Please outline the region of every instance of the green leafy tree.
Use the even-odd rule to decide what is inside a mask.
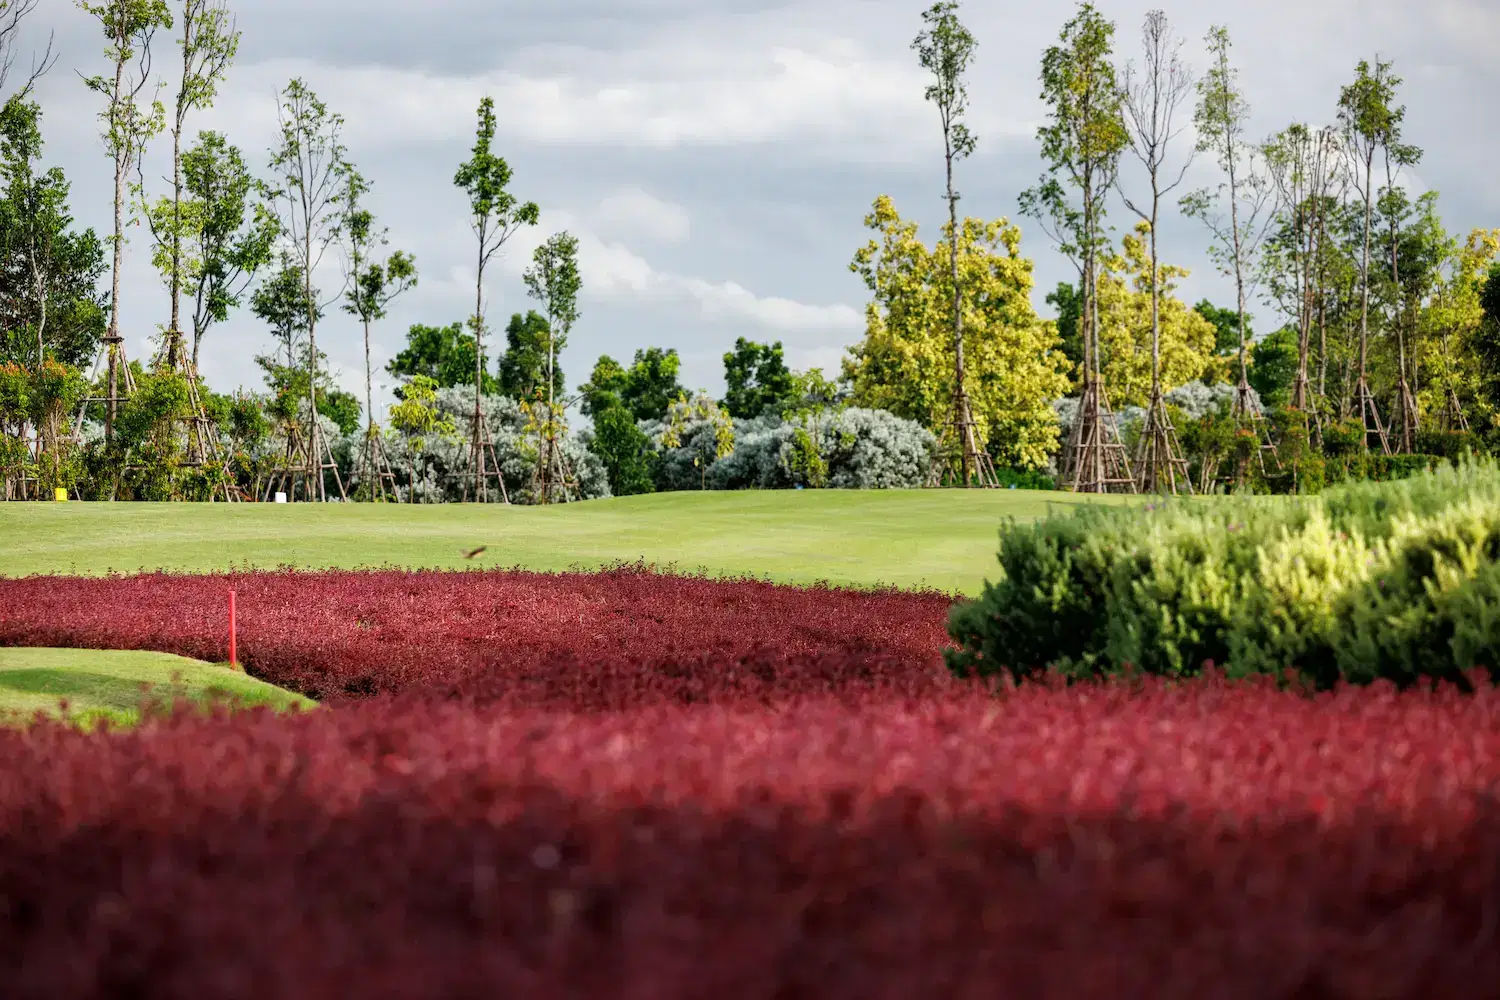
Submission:
[[[785,363],[782,343],[778,341],[770,345],[754,342],[741,337],[736,340],[734,350],[723,355],[727,390],[723,405],[732,418],[745,419],[757,417],[769,410],[779,412],[793,399],[796,388],[795,379]]]
[[[522,225],[537,225],[540,211],[534,202],[522,202],[507,189],[514,174],[507,162],[492,151],[496,127],[493,98],[485,96],[479,105],[476,139],[471,158],[459,166],[453,181],[468,196],[471,227],[477,239],[475,312],[470,320],[475,342],[474,377],[475,396],[471,433],[471,451],[476,497],[482,499],[486,496],[486,475],[498,475],[499,469],[486,469],[487,452],[481,447],[482,420],[481,397],[484,380],[483,336],[484,332],[484,270],[493,257]]]
[[[613,404],[596,410],[593,416],[593,434],[589,447],[600,459],[605,468],[612,495],[619,496],[646,494],[654,491],[655,454],[648,436],[639,427],[629,411],[612,396]]]
[[[606,354],[598,359],[587,382],[579,389],[582,397],[581,408],[585,415],[592,416],[612,407],[623,405],[623,395],[627,380],[627,370],[617,361]]]
[[[409,476],[409,502],[416,502],[416,460],[425,450],[429,440],[435,437],[452,439],[457,436],[456,428],[449,417],[445,416],[437,406],[437,385],[430,377],[416,373],[405,387],[403,397],[389,409],[388,418],[391,428],[403,438]]]
[[[0,211],[0,360],[28,361],[33,371],[49,353],[64,365],[80,366],[88,363],[105,328],[105,305],[97,287],[105,267],[103,246],[92,229],[76,232],[68,205],[70,186],[59,167],[37,172],[42,150],[39,105],[15,95],[0,110]]]
[[[1042,100],[1049,106],[1048,122],[1037,129],[1047,169],[1037,186],[1022,193],[1020,203],[1022,213],[1035,219],[1079,272],[1083,334],[1082,396],[1076,438],[1082,449],[1102,449],[1108,429],[1104,422],[1098,311],[1098,265],[1106,244],[1106,195],[1116,181],[1120,156],[1130,142],[1122,112],[1124,98],[1111,59],[1114,25],[1085,1],[1060,32],[1059,44],[1047,48],[1042,60]],[[1066,456],[1064,463],[1081,477],[1085,468],[1106,468],[1080,452]],[[1069,484],[1076,488],[1103,489],[1103,483],[1084,482],[1080,477]],[[1068,189],[1076,190],[1076,203]]]
[[[1192,310],[1209,322],[1216,330],[1215,347],[1216,353],[1225,356],[1233,355],[1238,351],[1240,338],[1238,309],[1218,306],[1206,298],[1199,301]],[[1253,327],[1247,318],[1246,332],[1248,339],[1254,340]]]
[[[1299,331],[1295,325],[1285,325],[1257,342],[1252,351],[1253,364],[1249,369],[1249,381],[1265,405],[1274,408],[1286,407],[1290,402],[1292,386],[1299,369]]]
[[[259,185],[276,216],[281,232],[303,280],[303,304],[307,313],[306,336],[310,411],[316,412],[316,402],[312,394],[321,381],[317,366],[323,356],[316,347],[316,328],[322,309],[340,299],[345,289],[323,302],[314,293],[311,276],[342,231],[344,215],[340,208],[349,190],[354,171],[341,138],[343,118],[332,111],[299,79],[292,79],[282,91],[278,106],[279,144],[271,150],[269,166],[275,180]],[[315,463],[320,461],[327,448],[317,419],[311,419],[308,444]],[[314,496],[327,500],[327,490],[322,476],[313,476]]]
[[[227,320],[230,310],[239,306],[250,283],[274,260],[279,228],[275,217],[250,197],[255,185],[240,150],[216,132],[201,132],[195,145],[180,156],[180,190],[148,207],[146,215],[156,239],[152,260],[172,290],[174,310],[180,310],[180,297],[184,292],[192,299],[191,362],[194,372],[198,371],[202,340],[211,327]],[[180,313],[175,312],[169,331],[179,329]]]
[[[1046,295],[1045,302],[1057,310],[1058,315],[1055,321],[1060,340],[1059,350],[1081,374],[1083,362],[1083,350],[1081,330],[1081,314],[1083,298],[1076,285],[1060,281],[1054,290]]]
[[[652,347],[642,350],[636,349],[631,367],[626,372],[625,382],[620,394],[622,402],[637,420],[665,419],[673,402],[686,394],[679,382],[680,360],[677,350]]]
[[[289,367],[295,365],[297,356],[305,348],[310,322],[322,317],[318,289],[309,287],[302,269],[289,252],[283,251],[280,257],[279,269],[257,288],[251,299],[251,313],[269,325],[279,350],[273,357],[278,363]]]
[[[564,482],[568,477],[560,474],[560,437],[563,431],[563,408],[558,398],[556,358],[579,315],[578,297],[582,287],[577,258],[578,240],[568,232],[560,232],[550,237],[534,251],[533,264],[522,274],[528,294],[543,306],[546,322],[545,361],[544,375],[546,418],[540,429],[542,444],[538,465],[539,498],[549,498],[554,470]],[[543,401],[538,391],[538,402]]]
[[[549,347],[553,342],[552,330],[546,316],[532,309],[525,314],[513,313],[506,329],[506,349],[498,364],[498,391],[505,396],[520,400],[534,399],[539,388],[544,391],[548,383],[547,374]],[[564,375],[554,356],[551,383],[553,396],[561,396],[564,389]],[[560,352],[565,345],[566,335],[557,339],[556,350]]]
[[[318,394],[318,403],[319,413],[332,421],[339,429],[341,435],[347,436],[356,433],[360,428],[363,413],[359,399],[354,393],[338,389],[332,389]]]
[[[691,441],[697,452],[694,456],[694,466],[700,470],[700,489],[706,489],[706,474],[708,466],[732,453],[734,446],[734,432],[732,418],[705,392],[701,390],[690,399],[685,394],[672,403],[669,409],[661,440],[663,447],[671,449],[682,447],[684,434],[690,425],[701,421],[710,425],[714,433],[693,435]]]
[[[173,152],[172,195],[146,211],[158,248],[154,261],[167,279],[171,310],[167,333],[169,358],[176,354],[181,336],[181,300],[184,287],[192,283],[194,266],[185,251],[205,221],[204,204],[185,210],[186,183],[184,173],[183,137],[188,113],[210,107],[229,66],[237,52],[241,35],[224,0],[180,0],[179,38],[182,66],[171,129]],[[196,335],[192,362],[197,363]]]
[[[414,324],[408,329],[406,346],[386,365],[386,372],[405,380],[421,376],[429,378],[438,389],[472,384],[476,349],[473,336],[464,322],[458,322],[445,327]],[[485,395],[500,392],[499,381],[486,371],[483,376],[482,390]]]
[[[147,143],[165,128],[165,109],[158,97],[160,85],[148,103],[143,96],[150,83],[152,41],[158,29],[171,28],[173,18],[165,0],[77,0],[78,7],[98,20],[108,43],[105,50],[113,75],[97,75],[83,80],[89,89],[103,96],[107,102],[100,117],[104,124],[103,138],[114,165],[113,247],[112,282],[107,340],[109,351],[109,401],[106,418],[106,439],[112,438],[117,406],[120,370],[124,360],[119,327],[127,186],[132,169],[137,169]],[[127,74],[127,68],[138,59],[135,70]]]

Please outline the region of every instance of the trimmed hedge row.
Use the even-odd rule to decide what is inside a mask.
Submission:
[[[1192,675],[1210,661],[1234,675],[1298,673],[1317,686],[1387,679],[1404,686],[1426,677],[1467,685],[1466,674],[1478,666],[1500,677],[1500,467],[1487,460],[1434,470],[1400,482],[1352,484],[1309,498],[1227,498],[1163,501],[1127,508],[1086,508],[1030,525],[1011,524],[1001,529],[1000,579],[987,583],[980,599],[953,608],[948,630],[959,648],[947,652],[949,667],[960,675],[1007,673],[1018,680],[1053,667],[1072,677],[1129,670],[1172,676]]]

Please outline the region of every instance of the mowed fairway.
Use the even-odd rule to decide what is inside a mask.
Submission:
[[[1094,498],[1021,490],[679,492],[543,507],[485,505],[28,503],[0,504],[0,576],[162,571],[198,572],[239,568],[353,568],[387,566],[414,568],[514,567],[554,571],[641,560],[665,569],[721,575],[753,575],[783,582],[931,588],[974,595],[994,571],[998,529],[1005,518],[1028,520]],[[481,545],[487,550],[471,562],[462,554]]]

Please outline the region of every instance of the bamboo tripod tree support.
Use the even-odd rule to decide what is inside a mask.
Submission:
[[[305,436],[298,420],[287,424],[287,443],[282,466],[272,471],[268,479],[263,499],[269,501],[277,490],[276,486],[285,486],[288,500],[293,500],[298,479],[303,483],[303,499],[309,502],[327,499],[325,476],[331,469],[341,499],[347,501],[348,497],[328,440],[317,426],[314,413],[313,433]]]
[[[1256,456],[1262,476],[1274,469],[1278,474],[1281,470],[1280,460],[1269,423],[1256,404],[1248,381],[1242,372],[1241,378],[1237,385],[1231,407],[1231,417],[1239,422],[1251,424],[1258,439]],[[1303,372],[1299,379],[1305,384],[1307,376]],[[1267,455],[1271,459],[1268,466]]]
[[[372,421],[367,427],[365,446],[362,450],[362,460],[359,473],[362,482],[369,485],[370,500],[377,502],[385,501],[388,494],[392,502],[400,502],[398,482],[379,426]]]
[[[953,418],[945,424],[943,436],[933,454],[929,469],[928,487],[961,485],[998,488],[1000,484],[991,456],[978,444],[978,436],[967,395],[959,386],[956,396]]]
[[[492,478],[497,486],[503,504],[509,505],[510,502],[488,425],[476,402],[476,412],[471,418],[473,425],[471,436],[470,463],[473,476],[475,502],[489,503],[489,483]],[[468,500],[468,484],[466,480],[463,499]]]
[[[1370,448],[1372,438],[1379,443],[1381,455],[1392,455],[1388,434],[1380,416],[1377,402],[1369,386],[1365,375],[1361,372],[1355,385],[1354,398],[1364,430],[1363,440],[1366,450]]]
[[[1079,493],[1135,492],[1135,482],[1128,453],[1120,437],[1118,428],[1099,381],[1090,377],[1084,385],[1077,418],[1065,449],[1065,461],[1062,478],[1063,488]]]
[[[1182,453],[1176,432],[1166,408],[1165,398],[1159,387],[1154,391],[1147,409],[1135,460],[1136,488],[1142,494],[1161,493],[1177,494],[1180,486],[1190,495],[1194,493],[1188,462]]]
[[[170,372],[180,372],[185,379],[188,389],[190,412],[187,418],[187,466],[199,468],[221,462],[217,431],[207,413],[202,401],[198,374],[185,349],[184,337],[182,331],[170,330],[166,333],[161,354],[157,360],[159,366]],[[210,495],[211,502],[221,496],[225,502],[234,502],[235,498],[227,480],[227,463],[224,463],[226,475]],[[181,418],[174,418],[174,424]]]

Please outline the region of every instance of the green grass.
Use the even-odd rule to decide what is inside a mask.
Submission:
[[[682,492],[540,507],[486,505],[26,503],[0,503],[0,576],[165,570],[196,572],[252,567],[352,568],[394,565],[411,568],[520,567],[550,571],[640,560],[684,571],[763,576],[782,582],[933,588],[974,595],[995,566],[999,527],[1004,518],[1035,519],[1055,509],[1099,498],[1021,490],[804,491]],[[470,563],[460,553],[483,544],[488,551]]]
[[[148,694],[169,703],[180,697],[202,704],[225,702],[247,706],[266,705],[279,709],[313,707],[311,700],[250,677],[229,667],[162,653],[133,651],[20,648],[0,648],[0,722],[26,723],[39,711],[55,717],[61,715],[61,701],[67,700],[67,718],[87,726],[101,718],[115,725],[129,725],[139,720],[139,709]]]

